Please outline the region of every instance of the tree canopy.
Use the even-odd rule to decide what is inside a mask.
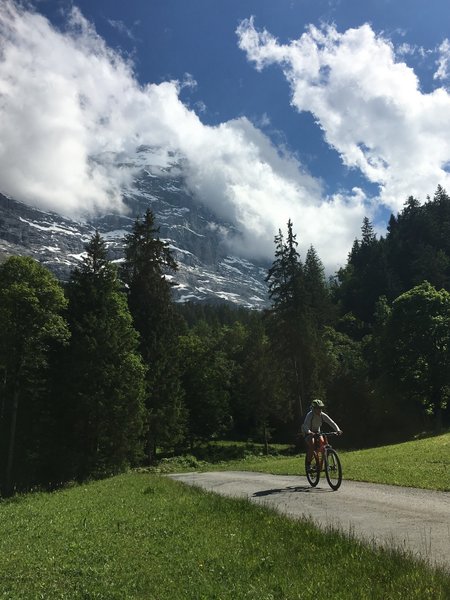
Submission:
[[[302,256],[292,220],[275,237],[274,259],[266,278],[270,306],[262,312],[225,305],[174,304],[171,285],[178,269],[169,245],[161,239],[151,209],[138,219],[126,239],[125,256],[119,271],[109,258],[107,244],[97,232],[87,243],[85,256],[63,287],[47,269],[29,257],[12,257],[0,266],[0,449],[1,493],[5,495],[37,485],[54,487],[68,480],[102,476],[154,461],[158,455],[185,451],[198,452],[204,442],[223,438],[261,441],[268,452],[270,441],[294,442],[312,398],[322,397],[331,416],[340,424],[349,447],[397,440],[433,428],[437,430],[450,425],[450,197],[441,187],[423,205],[410,196],[399,215],[391,216],[386,237],[378,237],[369,218],[363,220],[360,238],[354,241],[345,265],[328,281],[318,253],[311,245]]]
[[[69,338],[69,332],[62,314],[66,304],[63,292],[55,277],[44,267],[30,257],[12,257],[0,266],[0,365],[1,407],[0,418],[1,440],[1,477],[3,493],[8,496],[13,490],[14,485],[29,485],[37,478],[46,476],[41,470],[44,461],[51,453],[51,441],[54,413],[50,398],[49,364],[52,349],[63,346]]]

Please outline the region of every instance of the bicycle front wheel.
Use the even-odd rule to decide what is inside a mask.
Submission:
[[[316,487],[319,482],[320,477],[319,462],[316,455],[312,457],[311,463],[308,463],[306,456],[305,459],[305,470],[306,476],[308,481],[311,486]]]
[[[328,449],[326,453],[325,460],[325,472],[327,481],[331,488],[335,491],[340,487],[342,480],[342,470],[340,460],[337,453],[332,449]]]

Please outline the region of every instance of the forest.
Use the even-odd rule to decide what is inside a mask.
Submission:
[[[0,485],[2,497],[41,486],[49,490],[70,481],[84,481],[155,462],[161,453],[182,453],[210,440],[251,440],[264,443],[285,442],[303,450],[298,431],[313,398],[322,398],[327,412],[344,431],[347,447],[361,447],[403,440],[426,431],[438,431],[450,426],[450,196],[439,186],[434,196],[422,204],[410,196],[399,215],[391,216],[385,237],[377,237],[368,218],[363,219],[360,238],[354,241],[346,264],[331,278],[326,277],[321,260],[313,246],[301,257],[292,221],[274,237],[274,259],[266,278],[271,307],[263,311],[253,311],[222,304],[174,304],[168,274],[176,275],[177,266],[167,244],[159,238],[159,231],[151,210],[137,220],[125,241],[125,257],[119,267],[109,260],[105,241],[97,232],[86,246],[85,257],[64,286],[43,265],[29,257],[12,256],[0,265]]]

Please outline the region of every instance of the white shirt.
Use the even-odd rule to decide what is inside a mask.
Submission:
[[[323,421],[331,426],[335,431],[339,431],[339,427],[326,413],[322,412],[320,414],[316,414],[312,408],[307,414],[301,429],[305,436],[309,430],[318,433],[322,425]]]

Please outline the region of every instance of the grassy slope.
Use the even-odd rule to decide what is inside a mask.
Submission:
[[[450,491],[450,433],[389,446],[350,452],[339,451],[339,439],[336,444],[343,466],[343,476],[347,479],[446,491]],[[243,460],[198,465],[201,470],[246,470],[266,472],[277,474],[304,475],[304,455],[290,457],[277,456],[277,457],[250,456]],[[172,466],[169,461],[165,469],[170,470],[193,470],[191,465],[175,461]],[[333,444],[336,438],[331,438]]]
[[[148,600],[212,599],[305,600],[321,597],[346,600],[371,599],[417,599],[444,600],[450,597],[450,576],[424,567],[394,553],[376,551],[336,533],[323,534],[308,522],[293,521],[244,501],[232,500],[200,491],[156,475],[133,473],[51,494],[34,494],[0,504],[0,597],[11,599],[102,599],[106,600],[140,598]]]

